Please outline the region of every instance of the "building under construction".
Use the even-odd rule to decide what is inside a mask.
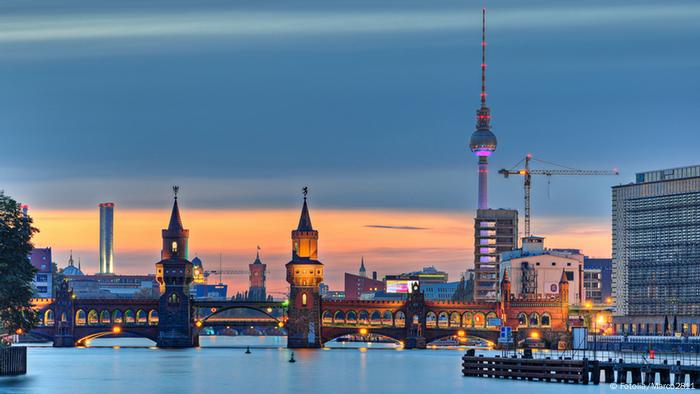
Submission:
[[[615,298],[618,330],[637,334],[680,332],[696,334],[700,323],[700,165],[688,167],[637,173],[635,183],[612,187],[613,294]]]

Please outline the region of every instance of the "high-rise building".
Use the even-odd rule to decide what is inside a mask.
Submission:
[[[596,304],[603,305],[608,305],[612,303],[612,258],[590,258],[586,256],[584,259],[584,287],[586,295],[586,299]]]
[[[99,274],[114,274],[114,265],[113,226],[114,204],[115,203],[109,202],[99,204],[100,214],[100,218],[99,265]]]
[[[613,290],[616,315],[630,317],[626,319],[616,318],[617,330],[644,333],[651,327],[657,330],[668,319],[678,321],[678,332],[684,331],[684,324],[692,324],[697,333],[700,313],[700,165],[687,167],[652,171],[636,174],[636,182],[612,187],[612,226]]]
[[[35,291],[33,296],[40,298],[47,298],[52,297],[52,279],[53,274],[52,269],[52,251],[50,247],[45,248],[34,248],[30,253],[29,258],[32,265],[37,271],[34,278],[33,283]]]
[[[494,301],[498,299],[499,279],[499,265],[501,253],[511,251],[517,248],[518,230],[518,211],[506,209],[479,209],[475,218],[474,233],[475,237],[474,250],[474,301]]]

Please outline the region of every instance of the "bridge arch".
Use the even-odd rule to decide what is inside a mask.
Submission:
[[[90,325],[95,325],[99,324],[99,316],[97,311],[93,309],[92,309],[88,312],[87,319],[87,324]]]
[[[78,326],[82,326],[86,325],[87,321],[87,319],[85,311],[81,309],[76,310],[75,323]]]
[[[404,328],[406,324],[406,317],[404,312],[402,311],[397,311],[394,317],[394,322],[393,326],[399,328]]]
[[[460,318],[460,314],[457,312],[453,312],[450,314],[449,323],[449,327],[453,328],[457,328],[460,327],[461,323]]]
[[[534,312],[530,314],[529,321],[529,325],[532,327],[538,327],[540,324],[539,314],[535,312]]]
[[[371,313],[369,321],[371,326],[377,326],[381,325],[381,315],[379,311],[376,310]]]
[[[124,313],[124,322],[126,325],[130,325],[135,323],[136,322],[135,317],[133,310],[129,309],[127,309]]]
[[[53,326],[54,324],[54,313],[52,309],[48,309],[44,312],[43,321],[43,325],[46,326]]]
[[[99,320],[100,324],[111,324],[111,319],[110,312],[107,310],[102,310],[100,313],[100,315]]]
[[[122,312],[118,309],[115,309],[112,313],[112,322],[115,324],[123,324],[124,321]]]
[[[526,313],[522,312],[520,312],[517,317],[518,323],[518,327],[527,327],[528,323],[528,317]]]
[[[356,324],[357,322],[357,313],[354,311],[349,311],[346,315],[346,323],[349,324]]]
[[[346,320],[345,319],[345,313],[342,311],[336,311],[333,316],[333,323],[336,324],[345,324]]]
[[[369,313],[365,310],[361,310],[358,314],[358,325],[368,325],[369,323]]]
[[[430,311],[426,313],[425,322],[426,328],[436,328],[437,324],[437,317],[435,313],[436,312]]]
[[[449,317],[447,312],[443,311],[438,314],[437,324],[439,328],[447,328],[449,324]]]
[[[107,330],[103,331],[102,330],[97,332],[86,335],[76,340],[76,345],[81,346],[85,346],[87,343],[87,341],[103,337],[123,337],[127,335],[135,337],[145,338],[157,343],[157,338],[153,336],[137,331],[126,330],[122,330],[119,334],[111,330]]]
[[[322,324],[331,324],[333,323],[333,319],[332,312],[329,310],[325,310],[322,315]]]
[[[541,317],[540,322],[542,327],[551,327],[551,317],[549,313],[546,312],[541,315]]]
[[[153,326],[154,325],[158,325],[159,318],[158,313],[158,311],[154,309],[153,309],[149,311],[148,316],[148,324]]]
[[[136,324],[139,325],[146,325],[147,323],[147,316],[146,312],[142,309],[138,309],[136,313]]]
[[[60,322],[65,323],[68,321],[68,320],[66,312],[62,312],[60,318]]]
[[[485,316],[482,312],[478,312],[473,315],[473,327],[476,328],[484,328],[485,326]]]
[[[243,309],[255,311],[263,314],[281,323],[281,319],[272,315],[271,313],[266,310],[246,305],[231,305],[233,306],[228,306],[221,308],[212,308],[212,313],[201,319],[202,323],[206,321],[212,317],[226,311],[238,309]]]
[[[486,319],[485,321],[486,327],[496,327],[493,325],[489,324],[490,319],[495,319],[497,318],[497,314],[493,311],[486,314]]]
[[[381,324],[384,326],[393,326],[394,324],[394,320],[392,312],[387,310],[386,312],[385,310],[381,317]]]
[[[462,322],[461,326],[464,328],[471,328],[473,325],[473,314],[470,312],[464,312],[462,316]]]

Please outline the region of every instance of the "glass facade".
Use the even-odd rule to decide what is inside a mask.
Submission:
[[[613,292],[616,304],[616,314],[633,316],[650,315],[700,315],[700,166],[667,170],[663,170],[637,174],[637,183],[613,187]]]

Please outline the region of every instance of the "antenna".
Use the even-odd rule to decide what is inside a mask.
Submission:
[[[172,189],[174,194],[174,199],[177,200],[177,195],[179,191],[179,187],[178,185],[174,185],[173,187],[172,185]]]
[[[222,284],[222,253],[220,253],[219,258],[219,284]]]
[[[481,95],[481,103],[482,107],[486,107],[486,66],[487,68],[486,61],[486,8],[482,8],[482,40],[481,44],[482,48],[482,61],[481,65],[482,75],[481,82],[482,80]]]

